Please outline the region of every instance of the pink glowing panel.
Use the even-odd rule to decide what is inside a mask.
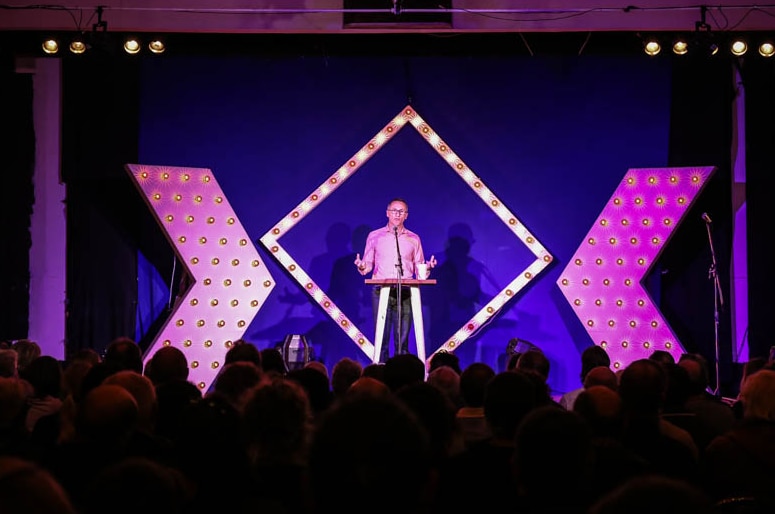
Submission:
[[[275,285],[273,280],[220,187],[209,169],[135,165],[127,165],[127,169],[152,211],[191,279],[192,284],[150,346],[145,358],[146,362],[160,346],[169,345],[179,347],[185,354],[190,365],[189,379],[205,391],[219,372],[226,353],[236,339],[240,339]]]
[[[339,187],[408,123],[452,169],[455,175],[464,181],[508,228],[536,256],[536,260],[519,272],[507,286],[495,296],[427,359],[426,365],[434,353],[442,350],[453,351],[483,325],[523,288],[548,266],[553,258],[540,243],[510,211],[417,113],[412,107],[407,106],[364,146],[322,184],[263,236],[260,241],[306,291],[370,359],[373,355],[374,346],[367,336],[358,328],[349,319],[306,273],[297,262],[279,243],[279,239],[290,230]]]
[[[558,280],[558,285],[595,344],[602,346],[608,351],[614,368],[626,367],[632,361],[647,357],[655,350],[666,350],[677,359],[684,349],[648,294],[642,283],[676,228],[716,169],[712,167],[630,169],[610,199]]]

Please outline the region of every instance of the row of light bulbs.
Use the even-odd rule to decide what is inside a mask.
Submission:
[[[143,48],[142,42],[138,39],[134,37],[129,37],[124,40],[122,47],[125,52],[130,55],[134,55],[140,53]],[[91,47],[83,38],[77,37],[70,41],[67,48],[70,53],[78,55],[86,52]],[[42,42],[41,46],[44,53],[50,55],[57,55],[61,50],[61,45],[59,40],[55,38],[47,38]],[[147,45],[147,50],[154,54],[163,54],[166,50],[166,45],[163,40],[156,38],[150,40]]]
[[[729,52],[735,56],[744,56],[749,50],[749,44],[743,39],[734,39],[729,44]],[[683,38],[678,38],[673,41],[671,47],[673,53],[677,55],[684,55],[690,52],[690,44],[688,40]],[[644,51],[647,55],[654,56],[660,53],[662,49],[662,45],[659,40],[655,38],[651,38],[644,41]],[[758,53],[763,57],[768,58],[775,55],[775,45],[769,41],[765,41],[758,45]],[[714,42],[709,42],[704,50],[710,55],[716,55],[719,51],[719,46]]]

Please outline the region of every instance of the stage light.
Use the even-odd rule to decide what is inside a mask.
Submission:
[[[679,38],[674,41],[672,46],[672,50],[674,54],[679,55],[685,55],[688,51],[688,44],[685,39]]]
[[[732,54],[736,56],[740,56],[744,55],[747,51],[747,46],[746,42],[740,39],[736,39],[731,43],[730,50]]]
[[[661,50],[661,46],[659,42],[655,39],[650,39],[645,42],[644,47],[644,51],[647,55],[652,56],[659,54]]]
[[[74,54],[83,54],[87,50],[87,46],[83,39],[79,37],[77,37],[70,42],[69,47],[70,52]]]
[[[760,45],[758,50],[760,55],[767,58],[772,57],[775,53],[775,46],[770,42],[765,42]]]
[[[126,53],[133,55],[139,53],[141,46],[139,40],[133,37],[128,37],[123,44],[123,48]]]
[[[52,38],[44,40],[41,46],[44,53],[51,55],[59,53],[59,44],[57,40]]]
[[[160,39],[153,39],[148,43],[148,47],[149,51],[155,54],[160,54],[165,52],[166,46],[164,42]]]

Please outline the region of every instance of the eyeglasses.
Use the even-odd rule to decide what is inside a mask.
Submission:
[[[395,214],[402,215],[406,213],[408,213],[409,212],[401,209],[388,209],[387,212]]]

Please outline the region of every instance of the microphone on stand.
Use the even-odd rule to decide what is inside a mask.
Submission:
[[[712,221],[710,217],[707,213],[702,213],[701,217],[704,222],[711,225]]]
[[[399,277],[403,277],[403,269],[401,256],[398,235],[398,230],[397,226],[395,227],[394,228],[394,233],[396,242],[397,256],[397,260],[398,264],[397,265],[399,272]]]

